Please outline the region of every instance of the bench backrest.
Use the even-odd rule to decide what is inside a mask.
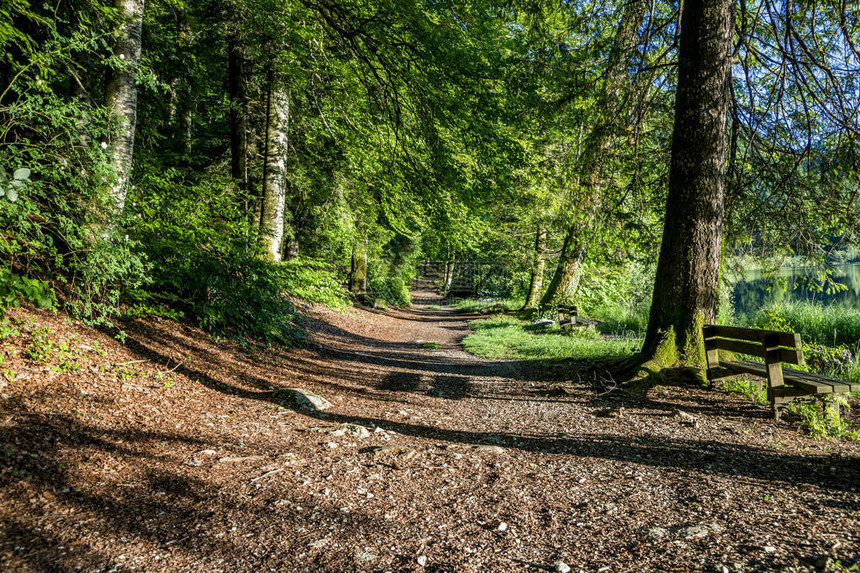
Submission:
[[[724,350],[758,357],[763,359],[767,362],[781,362],[795,364],[801,364],[803,359],[801,338],[799,334],[757,329],[714,325],[704,325],[703,330],[706,351]]]

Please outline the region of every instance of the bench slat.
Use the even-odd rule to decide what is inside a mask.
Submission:
[[[705,339],[705,345],[706,349],[714,348],[754,356],[761,358],[765,358],[766,350],[762,343],[750,342],[721,338],[720,337]],[[799,364],[801,360],[801,355],[797,349],[779,348],[779,361],[794,364]]]
[[[806,372],[784,367],[783,371],[785,383],[802,389],[811,394],[819,394],[840,393],[860,391],[860,384],[850,383],[837,379],[821,376]],[[751,361],[722,361],[721,366],[735,372],[746,373],[766,378],[765,364]]]
[[[757,341],[763,343],[772,336],[777,345],[782,346],[795,348],[800,346],[800,337],[798,334],[741,327],[721,326],[717,325],[707,325],[703,327],[703,333],[706,338],[715,337],[732,338],[753,341]]]

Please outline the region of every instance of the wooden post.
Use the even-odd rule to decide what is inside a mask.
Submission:
[[[784,402],[780,400],[778,405],[777,397],[773,391],[784,386],[784,382],[782,369],[780,361],[780,350],[778,344],[778,337],[770,333],[765,339],[764,346],[764,357],[768,383],[768,398],[771,402],[774,420],[778,422],[780,414],[780,410]]]
[[[716,342],[714,332],[715,329],[711,326],[705,326],[703,329],[704,345],[706,352],[706,365],[707,369],[706,373],[708,381],[708,387],[712,389],[714,384],[713,375],[714,370],[720,366],[719,357],[719,351],[716,346]]]

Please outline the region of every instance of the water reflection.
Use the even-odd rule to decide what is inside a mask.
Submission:
[[[847,290],[836,292],[820,292],[809,288],[808,282],[815,283],[814,277],[806,267],[783,267],[779,273],[779,280],[775,282],[769,277],[765,277],[760,269],[746,270],[743,278],[734,284],[733,289],[734,310],[736,314],[751,314],[767,304],[796,301],[806,301],[819,303],[825,305],[841,305],[854,308],[860,308],[860,263],[838,265],[833,277],[835,281],[846,286]]]

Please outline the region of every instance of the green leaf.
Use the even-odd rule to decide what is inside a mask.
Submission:
[[[31,174],[31,170],[27,168],[20,168],[15,170],[13,175],[14,179],[19,180],[23,180],[28,178]]]
[[[15,202],[18,198],[18,194],[17,190],[13,188],[9,188],[6,193],[7,199],[11,202]]]

